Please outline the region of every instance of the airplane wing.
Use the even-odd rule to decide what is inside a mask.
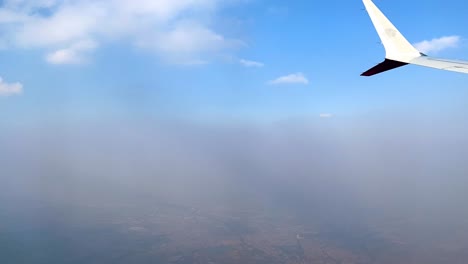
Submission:
[[[365,72],[360,76],[371,76],[406,65],[411,64],[433,68],[464,73],[468,73],[468,62],[442,59],[430,57],[420,52],[412,45],[408,41],[378,8],[371,0],[363,0],[366,9],[385,48],[386,54],[385,61]]]

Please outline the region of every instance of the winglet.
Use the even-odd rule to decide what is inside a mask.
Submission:
[[[407,65],[408,63],[401,62],[387,59],[385,59],[385,61],[379,64],[372,68],[361,74],[361,76],[367,76],[365,77],[371,76],[387,71],[400,67]]]
[[[386,60],[372,69],[361,75],[366,76],[370,76],[369,73],[376,72],[375,74],[402,66],[407,64],[414,59],[422,56],[422,54],[414,47],[408,41],[378,8],[371,0],[362,0],[366,8],[378,34],[386,50]],[[378,66],[378,71],[375,71]]]

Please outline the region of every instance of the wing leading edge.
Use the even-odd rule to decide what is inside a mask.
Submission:
[[[468,74],[468,62],[442,59],[429,57],[421,53],[414,47],[408,41],[378,8],[371,0],[363,0],[366,9],[385,48],[386,54],[385,61],[379,64],[360,75],[363,76],[371,76],[410,64],[428,67],[438,69],[464,73]]]

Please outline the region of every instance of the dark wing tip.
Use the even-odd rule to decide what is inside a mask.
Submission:
[[[387,71],[400,67],[407,65],[408,63],[401,62],[388,59],[385,59],[385,61],[379,64],[365,72],[360,75],[363,76],[367,76],[365,77],[371,76]]]

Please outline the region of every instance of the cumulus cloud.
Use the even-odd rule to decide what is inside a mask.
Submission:
[[[73,45],[68,48],[58,50],[48,54],[46,57],[47,61],[52,64],[79,64],[83,63],[87,61],[86,55],[97,48],[97,43],[88,39],[87,41],[82,41],[77,43]]]
[[[300,84],[305,85],[309,84],[309,81],[303,73],[294,73],[296,74],[292,74],[280,77],[276,79],[269,82],[270,85],[274,85],[291,84]]]
[[[141,48],[147,49],[168,60],[185,63],[189,61],[204,61],[214,55],[235,48],[242,46],[242,42],[234,38],[227,37],[213,27],[215,14],[227,1],[217,0],[70,0],[5,0],[0,10],[0,25],[5,30],[0,40],[7,43],[10,48],[33,48],[56,51],[45,56],[49,63],[74,63],[82,61],[81,55],[85,49],[88,53],[97,48],[98,44],[105,42],[125,41]],[[80,48],[82,41],[90,39],[94,40],[93,48]]]
[[[0,97],[3,96],[10,96],[22,94],[23,90],[23,86],[22,84],[18,82],[14,83],[8,83],[3,80],[1,76],[0,79]]]
[[[460,36],[445,36],[447,37],[436,38],[431,40],[427,40],[417,43],[414,44],[416,48],[420,51],[424,53],[437,53],[450,48],[454,48],[458,47],[461,39]]]
[[[239,63],[244,66],[247,67],[258,67],[256,68],[264,67],[264,63],[259,62],[250,60],[241,59],[240,61],[239,59]]]

